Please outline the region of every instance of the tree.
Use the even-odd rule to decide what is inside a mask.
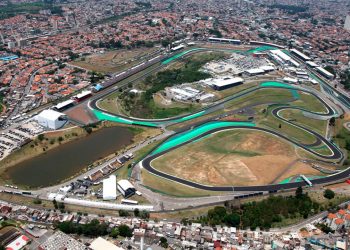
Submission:
[[[109,236],[113,238],[117,238],[119,234],[119,232],[117,228],[113,228],[109,235]]]
[[[138,208],[137,207],[134,211],[134,214],[137,218],[140,214],[140,212]]]
[[[334,198],[335,196],[335,195],[334,191],[330,190],[331,189],[327,189],[323,192],[325,193],[323,194],[325,198],[329,199],[329,200]]]
[[[295,197],[297,198],[301,198],[303,195],[303,190],[301,186],[297,188],[295,193]]]
[[[168,243],[166,238],[165,237],[161,237],[160,240],[160,246],[164,248],[167,248],[168,247]]]
[[[240,217],[237,213],[233,213],[231,214],[227,214],[224,218],[224,222],[228,225],[234,227],[235,227],[239,226],[240,222]]]
[[[58,205],[56,200],[54,198],[53,202],[54,208],[57,209],[58,209]]]
[[[167,47],[170,43],[170,41],[168,40],[163,40],[162,39],[161,44],[163,47]]]
[[[118,228],[119,234],[120,236],[125,237],[132,237],[132,230],[126,225],[120,225]]]
[[[45,138],[44,134],[39,134],[38,137],[39,140],[42,141],[45,139]]]
[[[331,74],[336,75],[336,71],[335,70],[332,66],[327,65],[324,69],[330,72]]]
[[[93,133],[92,132],[92,128],[90,127],[84,127],[85,131],[89,134]]]
[[[330,118],[329,123],[330,126],[335,126],[335,117],[331,117],[333,118]]]
[[[33,201],[34,204],[42,204],[42,202],[39,198],[35,198]]]
[[[64,203],[60,202],[62,203],[58,203],[58,208],[61,210],[65,209],[65,207]]]
[[[144,210],[143,209],[140,213],[140,218],[143,219],[149,219],[150,215],[148,211]]]
[[[129,216],[129,212],[125,210],[119,210],[118,214],[119,212],[119,216],[124,217],[128,217]]]

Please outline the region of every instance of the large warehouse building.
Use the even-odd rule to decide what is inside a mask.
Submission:
[[[54,129],[54,130],[62,127],[67,121],[67,117],[65,114],[52,110],[48,109],[43,111],[39,114],[36,117],[37,122],[42,126],[50,129]]]
[[[112,175],[108,178],[103,180],[103,200],[115,200],[117,196],[116,188],[117,188],[116,180],[116,176],[115,175]]]
[[[131,196],[135,194],[136,190],[134,186],[127,180],[120,180],[119,182],[118,180],[117,187],[118,189],[122,194],[126,198]]]
[[[239,77],[235,77],[235,78],[216,79],[211,83],[212,88],[216,90],[222,90],[226,89],[243,84],[244,80],[244,79]]]

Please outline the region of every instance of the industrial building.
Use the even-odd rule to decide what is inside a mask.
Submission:
[[[197,96],[199,96],[201,92],[201,91],[198,90],[190,87],[184,87],[178,86],[180,87],[174,87],[166,88],[165,91],[166,95],[168,98],[180,101],[188,101],[195,100]]]
[[[306,63],[309,67],[313,68],[318,67],[320,66],[318,65],[312,61],[306,61]]]
[[[250,76],[260,75],[265,73],[265,72],[264,70],[259,68],[254,68],[256,69],[250,69],[246,70],[245,74],[246,73]]]
[[[118,189],[122,194],[126,198],[131,196],[135,194],[136,190],[134,186],[127,180],[120,180],[119,182],[118,180],[117,187]]]
[[[297,84],[298,83],[298,79],[289,77],[284,77],[283,80],[284,82],[293,84]]]
[[[214,90],[222,90],[226,89],[243,84],[244,80],[245,79],[238,77],[234,77],[236,78],[231,78],[217,79],[213,80],[210,84]]]
[[[293,66],[298,67],[301,65],[293,59],[291,59],[293,58],[281,50],[271,50],[269,54],[272,59],[278,63],[282,65],[286,65],[287,64]]]
[[[51,129],[55,129],[53,130],[60,128],[65,125],[67,121],[67,117],[65,114],[58,112],[57,111],[48,109],[43,111],[39,114],[36,117],[36,121],[42,126]]]
[[[115,175],[112,175],[108,178],[103,180],[103,200],[115,200],[117,196],[116,188],[117,188],[116,180],[116,176]]]
[[[329,79],[334,79],[335,76],[333,74],[321,67],[316,67],[316,70],[323,76]]]
[[[291,49],[290,51],[295,55],[301,59],[305,61],[310,61],[311,59],[310,57],[299,51],[295,49]]]

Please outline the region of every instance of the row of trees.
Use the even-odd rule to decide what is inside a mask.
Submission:
[[[346,70],[348,71],[344,71],[343,74],[342,72],[340,76],[341,80],[341,84],[343,84],[345,89],[350,89],[350,70]]]
[[[209,210],[207,215],[199,217],[196,221],[205,225],[212,225],[225,224],[230,226],[255,229],[258,227],[262,229],[268,229],[272,227],[274,223],[280,222],[284,219],[291,218],[298,218],[300,217],[305,218],[318,212],[323,209],[319,203],[312,201],[308,194],[303,193],[302,188],[298,188],[294,196],[283,197],[281,196],[272,196],[267,199],[257,202],[256,201],[244,204],[238,209],[237,208],[219,207]],[[327,192],[327,197],[333,196],[331,193]]]
[[[294,14],[304,12],[306,12],[308,9],[309,8],[300,6],[292,5],[276,4],[270,6],[271,8],[275,8],[288,12],[290,14]]]
[[[86,224],[83,225],[72,222],[63,222],[59,223],[56,225],[58,229],[65,233],[70,234],[74,234],[83,235],[91,237],[95,237],[108,235],[114,238],[119,237],[117,236],[127,237],[131,237],[132,235],[132,229],[130,228],[126,225],[121,225],[112,229],[108,227],[108,226],[105,222],[100,223],[97,219],[95,219],[90,222]]]

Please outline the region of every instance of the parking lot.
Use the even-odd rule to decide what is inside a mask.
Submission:
[[[14,151],[27,143],[33,138],[44,131],[44,129],[34,121],[30,121],[30,122],[20,125],[10,129],[5,132],[2,132],[0,136],[0,160],[1,160]]]

